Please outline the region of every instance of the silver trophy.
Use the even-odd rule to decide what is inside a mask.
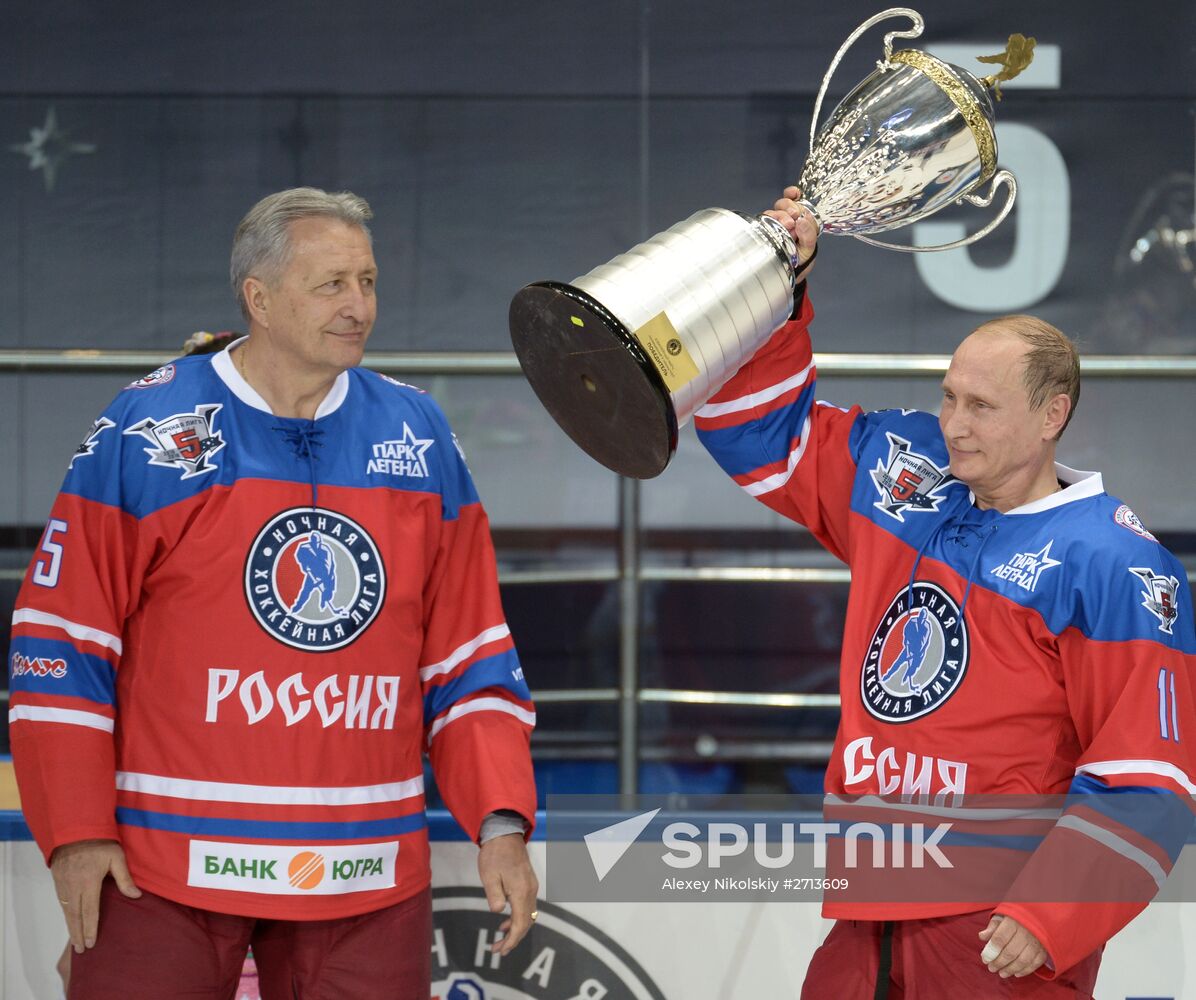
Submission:
[[[771,218],[710,207],[568,283],[543,281],[523,287],[512,300],[509,319],[512,341],[524,373],[543,405],[575,442],[593,458],[619,474],[646,480],[662,472],[675,452],[679,430],[790,316],[800,269],[795,243],[784,227]],[[908,252],[945,250],[975,242],[993,230],[1011,210],[1017,189],[1011,172],[998,169],[992,96],[1000,97],[999,85],[1029,64],[1035,40],[1013,35],[1005,53],[983,60],[1002,64],[1002,71],[982,79],[918,50],[892,51],[893,39],[919,37],[925,24],[917,11],[894,7],[867,20],[843,43],[823,79],[811,122],[810,151],[798,184],[822,232],[849,235],[871,244]],[[988,207],[1001,184],[1009,190],[1003,207],[988,224],[963,240],[932,247],[892,245],[869,235],[911,224],[954,202]],[[895,15],[911,19],[911,29],[887,34],[879,67],[843,99],[820,130],[817,125],[827,87],[846,50],[870,27]]]

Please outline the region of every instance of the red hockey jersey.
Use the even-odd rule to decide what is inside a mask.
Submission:
[[[371,911],[410,897],[430,883],[421,757],[426,748],[446,802],[473,839],[487,813],[508,808],[532,819],[535,801],[528,744],[534,709],[501,607],[487,520],[445,417],[426,394],[360,368],[341,374],[313,421],[278,418],[236,371],[227,352],[179,360],[126,387],[79,445],[16,604],[10,661],[12,753],[27,821],[47,859],[56,846],[90,838],[120,839],[138,885],[189,906],[269,918],[324,919]]]
[[[1104,492],[1100,475],[1057,467],[1062,491],[1003,514],[974,507],[968,487],[952,477],[937,417],[919,411],[842,409],[815,400],[815,371],[807,328],[813,313],[806,302],[798,319],[782,328],[694,418],[699,436],[727,473],[750,495],[807,528],[853,571],[841,658],[841,719],[825,783],[828,794],[881,794],[933,805],[950,804],[962,796],[1084,794],[1087,804],[1038,838],[1010,895],[963,900],[838,903],[826,896],[825,915],[879,920],[941,915],[991,906],[1018,919],[1042,940],[1056,969],[1064,969],[1100,946],[1146,904],[1113,895],[1102,902],[1075,903],[1082,891],[1052,899],[1024,891],[1068,859],[1075,869],[1158,890],[1190,829],[1196,731],[1193,685],[1196,648],[1189,591],[1183,569],[1124,504]],[[1151,815],[1136,823],[1108,805],[1126,790],[1173,793],[1135,796]]]

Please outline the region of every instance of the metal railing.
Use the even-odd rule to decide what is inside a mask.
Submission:
[[[539,690],[534,696],[541,703],[617,703],[619,707],[619,739],[617,751],[622,792],[635,792],[639,759],[669,758],[668,748],[639,747],[639,705],[657,703],[816,709],[839,708],[838,694],[737,692],[640,687],[638,655],[641,584],[646,581],[707,581],[777,583],[847,583],[851,572],[842,567],[641,566],[640,550],[639,481],[620,478],[618,566],[612,568],[501,571],[500,582],[508,585],[574,582],[617,582],[620,590],[619,687]],[[115,350],[26,350],[0,349],[0,373],[100,373],[143,374],[173,360],[169,355],[151,351]],[[521,374],[515,354],[506,352],[438,353],[369,353],[362,364],[376,371],[405,377],[436,375],[509,376]],[[946,372],[950,358],[944,355],[815,353],[814,359],[821,376],[878,378],[936,377]],[[1103,355],[1084,358],[1080,364],[1084,378],[1196,378],[1196,356]],[[822,741],[723,741],[709,756],[738,759],[826,760],[832,745]],[[20,579],[22,570],[0,570],[0,579]],[[1196,569],[1188,572],[1189,582],[1196,583]],[[608,756],[588,749],[587,756]]]
[[[81,373],[98,372],[144,374],[174,359],[177,355],[151,351],[74,349],[0,349],[0,373],[41,372]],[[518,375],[522,372],[512,352],[382,352],[367,354],[363,366],[391,375]],[[815,353],[814,359],[821,377],[930,377],[945,373],[951,358],[945,355],[872,353]],[[1091,355],[1081,360],[1082,375],[1089,378],[1196,378],[1196,357],[1156,355]]]

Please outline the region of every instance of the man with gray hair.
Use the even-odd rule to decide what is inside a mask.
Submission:
[[[250,334],[217,353],[182,358],[129,385],[96,422],[74,457],[14,611],[10,728],[16,772],[28,823],[49,864],[73,945],[71,998],[230,997],[251,945],[265,997],[428,998],[432,949],[429,854],[421,757],[426,750],[447,805],[479,848],[478,868],[491,910],[510,909],[491,946],[509,954],[534,922],[537,882],[525,850],[536,807],[528,744],[534,709],[502,610],[487,519],[444,414],[423,391],[358,367],[375,320],[377,275],[364,198],[302,187],[268,196],[252,208],[235,232],[230,277]]]
[[[694,417],[699,438],[738,485],[775,511],[804,525],[853,571],[841,657],[841,720],[825,781],[830,810],[863,800],[872,819],[889,818],[895,863],[882,875],[845,870],[850,891],[826,892],[822,911],[837,922],[811,959],[802,1000],[877,1000],[885,996],[1074,998],[1090,1000],[1104,944],[1149,902],[1187,839],[1196,772],[1190,741],[1196,730],[1196,636],[1185,572],[1125,504],[1105,493],[1100,475],[1056,463],[1056,446],[1079,400],[1079,359],[1071,340],[1034,316],[1007,316],[982,325],[960,343],[943,380],[940,412],[844,409],[818,401],[809,326],[813,313],[802,285],[793,316]],[[910,819],[957,817],[950,807],[1018,795],[1022,825],[1013,830],[981,822],[982,808],[968,808],[964,831],[943,847],[969,879],[963,892],[943,892],[943,879],[909,880],[900,849]],[[791,187],[768,213],[792,232],[804,263],[816,252],[817,227]],[[1047,823],[1034,826],[1027,796]]]

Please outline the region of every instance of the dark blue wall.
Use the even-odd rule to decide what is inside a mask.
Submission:
[[[768,0],[478,3],[69,3],[0,6],[0,347],[131,347],[173,350],[191,330],[239,324],[225,275],[229,237],[244,209],[268,191],[300,183],[356,190],[373,202],[383,301],[373,346],[393,350],[506,350],[506,306],[515,289],[539,277],[572,278],[708,204],[759,211],[800,171],[815,91],[839,43],[879,5]],[[1143,4],[1010,2],[986,6],[935,0],[919,5],[928,24],[920,45],[1000,42],[1013,30],[1035,35],[1057,53],[1058,79],[1007,90],[1000,112],[1002,157],[1020,175],[1023,201],[1002,230],[956,265],[883,252],[845,239],[827,240],[813,287],[822,350],[949,351],[972,326],[997,311],[1036,310],[1099,352],[1191,353],[1196,346],[1196,298],[1184,253],[1156,248],[1135,265],[1128,250],[1161,219],[1192,227],[1196,7],[1186,0]],[[457,423],[498,523],[603,523],[614,515],[609,479],[578,456],[516,380],[436,386]],[[1091,385],[1062,453],[1071,464],[1106,469],[1109,483],[1158,528],[1196,523],[1196,501],[1187,495],[1194,448],[1164,428],[1186,426],[1195,415],[1191,384]],[[72,445],[121,380],[0,374],[0,464],[19,472],[0,483],[0,523],[41,521]],[[773,523],[720,481],[688,441],[677,466],[645,493],[648,521],[680,525]],[[52,191],[20,150],[52,110],[69,141],[95,146],[62,162]],[[834,400],[934,406],[934,385],[840,384],[825,388]],[[840,69],[831,92],[837,97],[872,69],[883,28],[866,35]],[[959,216],[975,229],[986,214],[971,208]]]

